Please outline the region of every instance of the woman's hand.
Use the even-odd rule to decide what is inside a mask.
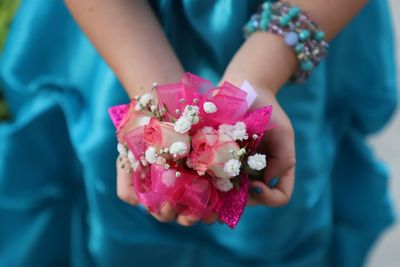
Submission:
[[[250,189],[248,203],[250,205],[262,205],[274,207],[284,205],[288,203],[291,197],[293,191],[295,175],[295,153],[294,132],[290,121],[286,114],[277,101],[274,91],[264,87],[261,91],[258,86],[256,88],[258,95],[256,102],[253,104],[252,109],[259,108],[266,105],[273,105],[272,116],[272,122],[277,125],[265,133],[264,137],[257,150],[267,156],[267,166],[263,176],[258,180],[254,180],[250,182]],[[226,73],[227,81],[231,74]],[[253,85],[251,81],[251,76],[248,81]],[[238,79],[231,76],[233,80]]]
[[[263,177],[256,181],[251,181],[250,186],[250,191],[248,204],[252,205],[281,206],[286,204],[290,199],[293,191],[295,175],[295,155],[294,132],[290,121],[286,114],[277,101],[275,94],[284,83],[285,83],[296,68],[297,60],[293,52],[281,41],[279,36],[263,32],[253,34],[243,45],[236,54],[226,70],[221,82],[226,81],[230,82],[237,86],[241,86],[244,80],[248,80],[258,93],[258,98],[251,108],[258,108],[267,105],[273,105],[272,118],[273,122],[278,125],[274,128],[267,131],[259,147],[259,151],[267,155],[267,166]]]
[[[272,120],[277,125],[272,129],[267,131],[264,136],[263,140],[260,144],[258,150],[262,153],[267,155],[267,166],[264,173],[264,177],[259,180],[251,181],[250,186],[250,191],[248,203],[250,205],[260,204],[273,207],[285,205],[289,202],[293,191],[295,175],[295,148],[293,128],[289,119],[277,101],[274,93],[268,89],[264,89],[263,91],[259,91],[259,95],[254,106],[255,108],[267,105],[273,105]]]

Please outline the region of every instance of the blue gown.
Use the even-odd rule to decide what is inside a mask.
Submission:
[[[61,1],[43,1],[23,1],[13,22],[0,63],[0,78],[14,119],[0,124],[0,267],[41,266],[215,266],[219,267],[250,266],[300,267],[327,266],[352,267],[361,266],[370,247],[385,227],[392,223],[394,218],[387,186],[388,171],[376,158],[366,142],[368,135],[382,128],[394,110],[396,103],[395,77],[392,33],[389,9],[386,0],[371,0],[358,16],[332,41],[329,56],[314,72],[306,84],[283,86],[278,98],[291,119],[296,133],[297,166],[295,191],[289,204],[283,208],[249,207],[235,231],[218,224],[211,226],[200,224],[190,228],[184,228],[174,223],[166,224],[159,223],[141,209],[123,203],[116,196],[115,175],[116,141],[114,129],[107,113],[107,107],[128,101],[126,94],[113,73],[76,25]],[[234,53],[243,42],[241,29],[261,1],[206,0],[198,1],[160,0],[151,3],[173,47],[186,70],[217,82]]]

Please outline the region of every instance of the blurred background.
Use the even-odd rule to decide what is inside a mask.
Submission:
[[[396,114],[386,128],[377,135],[371,138],[370,142],[375,148],[377,155],[386,162],[387,162],[392,173],[391,182],[391,189],[398,216],[400,213],[400,143],[399,139],[400,135],[400,111],[398,109]],[[383,234],[379,242],[377,242],[370,256],[367,266],[370,267],[396,267],[400,266],[400,224],[398,220],[397,223],[394,225]],[[396,46],[397,47],[398,77],[400,77],[400,15],[400,0],[391,0],[392,12],[396,34],[397,43]],[[400,78],[399,81],[398,79],[400,89]]]

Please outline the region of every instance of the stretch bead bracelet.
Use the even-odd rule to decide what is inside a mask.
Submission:
[[[323,57],[327,54],[328,44],[324,39],[326,34],[318,28],[317,24],[310,20],[306,14],[297,7],[284,2],[266,2],[260,6],[259,12],[253,15],[244,28],[245,39],[253,33],[257,31],[264,31],[269,32],[283,36],[285,44],[293,48],[299,61],[299,67],[297,72],[292,76],[291,80],[299,83],[303,82],[307,79],[311,72],[319,63]]]

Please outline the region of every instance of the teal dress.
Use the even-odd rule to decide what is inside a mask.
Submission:
[[[330,54],[303,85],[287,84],[279,93],[279,100],[292,121],[296,135],[297,170],[294,194],[289,204],[280,208],[248,207],[235,231],[221,224],[210,226],[199,224],[188,229],[173,223],[161,224],[141,209],[123,203],[116,195],[115,176],[116,140],[113,126],[107,114],[107,107],[129,101],[112,70],[105,63],[75,23],[61,1],[27,1],[22,1],[12,25],[0,64],[0,78],[14,119],[0,124],[0,267],[45,266],[214,266],[218,267],[253,266],[299,267],[328,266],[352,267],[361,266],[371,246],[383,229],[393,222],[394,217],[387,186],[388,171],[374,156],[366,141],[368,135],[382,128],[394,110],[396,103],[395,77],[392,33],[390,15],[386,0],[372,0],[331,44]],[[241,29],[261,1],[208,0],[182,1],[164,0],[151,3],[174,49],[186,70],[217,82],[233,55],[243,42]]]

